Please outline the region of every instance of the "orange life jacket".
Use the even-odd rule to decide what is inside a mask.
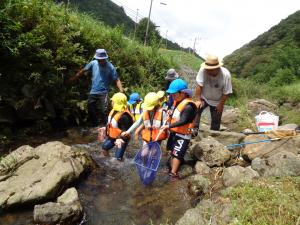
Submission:
[[[191,98],[187,98],[183,100],[182,100],[174,110],[171,120],[171,124],[173,124],[179,121],[180,119],[181,112],[185,109],[186,105],[190,103],[194,104],[196,106],[194,102],[193,102]],[[171,131],[181,134],[186,135],[191,134],[191,127],[192,129],[194,125],[193,121],[191,122],[178,127],[170,128]]]
[[[118,128],[118,123],[120,119],[124,113],[128,113],[132,118],[132,116],[128,110],[126,110],[119,112],[114,111],[116,110],[111,110],[111,112],[109,114],[108,118],[107,131],[107,135],[111,138],[118,138],[121,134],[123,132],[122,130]]]
[[[152,122],[150,116],[149,111],[145,110],[143,113],[143,118],[144,128],[142,131],[142,138],[143,140],[148,142],[157,140],[158,141],[166,139],[168,136],[168,134],[166,130],[161,133],[157,139],[160,129],[163,124],[163,109],[161,108],[157,110],[156,109]]]

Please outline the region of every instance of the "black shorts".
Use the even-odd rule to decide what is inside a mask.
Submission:
[[[171,151],[171,156],[176,158],[183,162],[184,160],[184,156],[187,150],[190,140],[191,139],[186,139],[179,136],[175,133],[171,132],[167,144],[167,150]]]

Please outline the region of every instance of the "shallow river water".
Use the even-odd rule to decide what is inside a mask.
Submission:
[[[116,161],[113,157],[105,158],[101,158],[99,149],[101,148],[98,142],[75,144],[79,142],[72,142],[72,144],[79,148],[89,151],[97,164],[97,168],[90,173],[74,185],[78,191],[80,200],[84,208],[85,215],[83,221],[79,224],[92,225],[121,225],[174,224],[184,213],[191,205],[192,199],[187,193],[187,180],[170,181],[168,175],[163,172],[163,168],[166,164],[167,160],[167,156],[163,156],[159,168],[156,179],[151,185],[147,186],[143,185],[138,176],[137,171],[133,162],[134,155],[139,147],[130,143],[126,151],[126,157],[124,162]],[[0,225],[29,225],[33,224],[33,207],[26,206],[21,209],[8,212],[0,212]],[[61,140],[69,145],[72,141],[67,140]],[[110,153],[114,156],[114,150]]]

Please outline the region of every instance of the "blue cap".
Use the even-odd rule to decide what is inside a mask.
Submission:
[[[176,79],[172,81],[169,86],[168,90],[166,92],[170,94],[173,94],[183,90],[188,89],[188,85],[187,84],[184,80],[180,79]]]
[[[139,94],[140,93],[135,93],[137,92],[131,94],[129,99],[128,104],[133,104],[137,102],[138,101],[142,100]]]

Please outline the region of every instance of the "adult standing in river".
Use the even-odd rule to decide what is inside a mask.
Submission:
[[[94,56],[94,59],[90,62],[73,77],[72,76],[71,80],[76,80],[87,72],[90,72],[92,75],[92,83],[90,92],[88,98],[88,112],[90,121],[92,126],[95,127],[101,125],[105,125],[107,121],[108,99],[108,94],[110,87],[111,83],[115,83],[118,88],[120,92],[123,92],[122,84],[119,78],[115,68],[112,63],[108,62],[108,55],[105,49],[97,49]]]
[[[232,92],[231,75],[228,69],[224,68],[216,55],[208,55],[204,62],[202,63],[199,71],[196,78],[197,85],[196,86],[196,93],[195,95],[196,99],[196,103],[200,106],[195,122],[193,136],[197,136],[198,132],[201,115],[204,109],[209,106],[211,115],[211,123],[210,130],[219,130],[220,128],[222,114],[225,103],[228,97]]]
[[[171,68],[167,71],[165,79],[166,83],[165,81],[165,86],[163,90],[165,91],[168,90],[169,87],[171,82],[174,80],[179,78],[179,74],[177,73],[175,69]],[[173,100],[172,96],[170,95],[168,95],[167,106],[169,110],[172,106],[174,101]]]

